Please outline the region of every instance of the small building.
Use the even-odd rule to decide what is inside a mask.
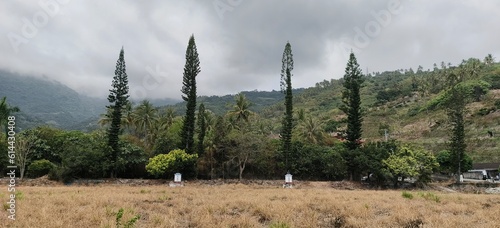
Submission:
[[[481,173],[482,179],[491,179],[497,177],[499,174],[498,170],[499,172],[500,163],[473,163],[473,165],[472,170],[470,170],[466,173]],[[464,172],[464,176],[465,178],[465,174]]]

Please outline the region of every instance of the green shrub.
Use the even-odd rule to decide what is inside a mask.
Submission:
[[[311,180],[341,180],[345,175],[347,173],[345,163],[341,153],[344,148],[341,144],[333,147],[308,144],[298,141],[292,141],[292,150],[289,155],[290,167],[289,171],[297,178]],[[284,153],[281,153],[282,158],[284,161]]]
[[[53,169],[56,167],[53,163],[48,160],[44,159],[40,159],[42,160],[37,160],[33,162],[28,166],[27,173],[29,177],[34,178],[40,177],[46,175]]]
[[[500,100],[496,100],[494,103],[496,109],[500,109]]]
[[[167,175],[172,175],[177,172],[186,173],[184,172],[189,172],[194,169],[198,156],[197,154],[188,154],[183,150],[176,149],[171,151],[167,154],[159,154],[154,157],[149,159],[149,162],[146,167],[147,172],[157,177],[161,177]]]
[[[456,158],[457,157],[453,155],[447,150],[442,150],[436,155],[436,159],[439,164],[439,171],[443,173],[454,173],[458,168]],[[462,158],[461,167],[462,170],[468,170],[472,169],[472,158],[466,153],[465,153]]]
[[[124,212],[124,209],[122,208],[120,208],[118,212],[116,214],[116,227],[119,228],[119,227],[130,228],[134,227],[136,222],[140,219],[141,216],[139,215],[137,215],[132,218],[128,221],[126,223],[122,224],[121,220],[123,216]]]
[[[480,109],[476,112],[477,115],[482,116],[488,115],[488,114],[493,112],[497,109],[494,107],[492,107],[488,108],[484,107]]]
[[[411,117],[415,116],[419,114],[421,109],[423,109],[419,106],[418,106],[408,109],[407,115],[410,117]]]
[[[456,88],[462,93],[464,93],[466,98],[468,102],[474,101],[478,101],[489,91],[490,84],[484,81],[480,80],[471,80],[465,82],[459,83]],[[452,102],[452,90],[448,89],[449,90],[444,90],[440,92],[437,96],[426,104],[420,111],[430,110],[434,110],[441,107],[448,105]]]
[[[490,83],[490,89],[500,89],[500,69],[497,69],[493,71],[488,73],[487,74],[484,78],[485,81],[489,83]]]

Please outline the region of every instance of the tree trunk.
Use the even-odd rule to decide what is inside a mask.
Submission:
[[[240,163],[239,168],[239,180],[241,183],[242,177],[242,175],[246,165],[246,159],[245,161]]]
[[[242,178],[242,174],[245,168],[247,160],[248,160],[248,153],[243,160],[244,161],[240,160],[239,161],[239,180],[241,183]]]
[[[239,173],[239,179],[240,183],[242,179],[242,175],[244,168],[245,167],[240,166]]]
[[[20,180],[23,180],[24,176],[25,169],[25,165],[21,165],[23,166],[20,166]]]

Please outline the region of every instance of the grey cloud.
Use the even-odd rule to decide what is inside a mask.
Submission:
[[[185,50],[189,36],[194,33],[199,51],[202,71],[198,78],[199,95],[218,95],[256,89],[262,90],[279,89],[279,77],[281,66],[281,58],[285,43],[290,40],[295,60],[294,87],[306,87],[324,79],[342,77],[347,58],[339,47],[349,47],[353,45],[357,28],[364,32],[367,26],[379,23],[373,14],[387,10],[389,1],[338,1],[320,0],[314,1],[296,0],[242,1],[224,13],[222,18],[213,5],[214,1],[229,4],[227,0],[194,1],[190,0],[180,2],[164,1],[104,1],[94,2],[73,0],[65,4],[60,4],[58,13],[49,19],[47,24],[38,30],[37,35],[19,46],[19,52],[15,53],[6,35],[12,32],[22,35],[22,18],[32,19],[34,14],[44,11],[40,6],[16,1],[0,1],[0,11],[2,18],[0,25],[0,68],[41,77],[45,75],[81,92],[103,97],[107,96],[120,48],[124,46],[131,91],[143,90],[149,98],[171,97],[179,99],[183,71]],[[447,62],[458,63],[462,59],[472,57],[482,58],[489,53],[500,56],[498,23],[495,19],[500,7],[499,1],[489,0],[479,2],[461,1],[422,1],[400,0],[400,12],[391,16],[389,23],[381,28],[375,36],[369,37],[369,43],[361,48],[353,46],[362,68],[373,72],[421,66],[431,68],[433,63]],[[148,69],[157,69],[162,73],[161,77],[152,77]]]

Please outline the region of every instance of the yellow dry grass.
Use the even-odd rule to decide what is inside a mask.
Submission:
[[[115,227],[116,213],[120,208],[124,209],[124,222],[139,214],[140,218],[135,227],[359,227],[500,227],[500,196],[435,192],[408,191],[414,198],[403,198],[402,191],[386,190],[382,191],[370,190],[339,190],[328,187],[312,188],[283,189],[279,187],[235,184],[214,186],[204,185],[191,185],[173,188],[166,186],[123,186],[111,185],[80,186],[20,187],[24,197],[17,204],[17,221],[9,221],[5,209],[0,214],[0,226],[25,228],[34,227]],[[0,198],[4,203],[7,199],[6,193],[1,193]]]

